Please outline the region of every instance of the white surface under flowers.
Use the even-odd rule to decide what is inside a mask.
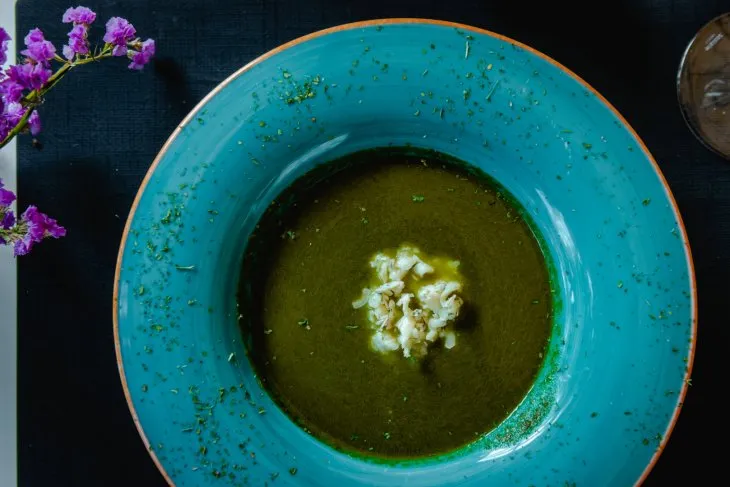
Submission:
[[[458,275],[458,262],[435,258],[430,259],[422,255],[418,249],[410,246],[401,246],[393,257],[379,252],[369,263],[376,276],[377,285],[363,290],[360,298],[352,303],[355,309],[366,308],[368,320],[373,331],[370,344],[375,352],[386,353],[401,351],[405,358],[426,356],[430,344],[443,340],[444,348],[451,349],[456,345],[456,336],[452,328],[464,302],[458,294],[462,289],[462,281]],[[448,269],[448,280],[443,274],[443,269]]]
[[[11,246],[0,246],[0,486],[17,486],[16,415],[16,363],[17,359],[16,344],[17,340],[16,331],[17,316],[16,311],[17,296],[16,281],[16,265]],[[0,177],[8,188],[17,188],[16,179],[16,142],[14,141],[0,150]],[[0,5],[0,24],[12,35],[15,30],[15,1],[3,1]],[[10,40],[8,52],[8,64],[15,62],[15,42]]]

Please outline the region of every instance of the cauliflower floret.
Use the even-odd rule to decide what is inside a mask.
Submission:
[[[396,305],[401,307],[404,315],[410,315],[411,311],[409,306],[410,302],[414,295],[410,293],[402,294],[396,303]]]
[[[456,340],[456,338],[454,332],[446,332],[443,334],[444,342],[444,347],[447,349],[451,349],[455,346]]]
[[[417,277],[421,278],[425,275],[434,272],[434,268],[420,259],[418,255],[419,251],[411,247],[402,247],[398,251],[390,271],[390,280],[402,280],[411,270]]]
[[[426,275],[434,272],[434,268],[424,262],[420,261],[414,266],[413,270],[414,274],[420,278]]]
[[[422,306],[427,309],[440,316],[443,309],[447,309],[454,312],[449,314],[453,320],[458,314],[458,309],[463,302],[458,296],[453,294],[454,293],[461,290],[461,284],[453,281],[438,281],[436,283],[424,286],[418,291],[418,298]]]
[[[457,293],[462,289],[461,282],[441,280],[420,287],[416,293],[406,292],[406,283],[409,275],[417,281],[427,275],[437,272],[433,266],[421,259],[419,250],[413,247],[403,246],[397,251],[395,259],[383,253],[376,254],[370,263],[380,283],[375,289],[364,288],[361,297],[351,304],[357,309],[367,306],[369,321],[374,331],[371,340],[372,349],[382,353],[401,350],[404,357],[421,357],[427,353],[428,344],[440,339],[444,340],[444,347],[451,350],[456,344],[456,335],[448,327],[458,316],[463,302]],[[448,265],[454,271],[458,266],[458,261],[454,267],[452,260]]]
[[[381,352],[385,352],[394,351],[399,348],[399,344],[397,340],[390,334],[382,331],[378,331],[371,337],[371,343],[374,350]]]
[[[401,294],[403,290],[405,285],[403,281],[398,280],[386,283],[380,286],[373,291],[376,293],[381,293],[390,296],[397,296]]]
[[[389,281],[389,276],[392,266],[393,260],[385,255],[378,253],[373,259],[370,263],[370,266],[375,269],[379,280],[384,283]]]
[[[428,321],[428,325],[429,329],[438,329],[446,326],[447,325],[447,321],[437,316],[436,317],[430,318]]]
[[[372,291],[368,288],[364,288],[362,291],[361,297],[352,303],[353,308],[358,309],[359,309],[368,304],[370,295]]]
[[[461,291],[461,284],[457,282],[452,281],[450,282],[446,282],[443,288],[441,295],[442,303],[452,294],[457,291]]]
[[[422,308],[435,312],[440,309],[441,297],[444,285],[443,281],[439,281],[439,282],[421,287],[418,293],[418,298]]]
[[[402,280],[408,273],[420,260],[413,252],[413,248],[405,247],[400,249],[397,253],[391,273],[391,279],[395,279]]]
[[[390,328],[395,318],[396,305],[386,294],[375,292],[369,293],[368,304],[368,320],[379,329],[385,329]]]

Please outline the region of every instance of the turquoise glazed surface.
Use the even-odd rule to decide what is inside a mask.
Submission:
[[[682,403],[694,347],[695,290],[687,239],[670,193],[645,147],[614,109],[583,82],[546,57],[508,39],[469,27],[425,21],[395,20],[350,25],[311,35],[267,54],[226,80],[190,114],[163,149],[135,201],[121,248],[115,290],[115,328],[119,366],[134,419],[167,480],[179,486],[262,485],[444,486],[453,485],[617,486],[638,483],[661,450]],[[315,165],[358,150],[392,144],[434,149],[471,163],[499,181],[522,204],[537,227],[553,265],[556,316],[547,359],[533,389],[506,421],[470,446],[442,457],[397,463],[360,459],[334,450],[301,430],[275,405],[256,379],[237,325],[236,293],[243,248],[261,213],[283,188]]]

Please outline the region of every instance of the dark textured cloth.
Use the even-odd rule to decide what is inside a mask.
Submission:
[[[128,72],[125,60],[112,60],[78,69],[52,90],[40,112],[46,129],[41,136],[42,150],[33,148],[28,137],[19,138],[19,190],[21,205],[34,203],[69,228],[66,239],[43,243],[19,264],[19,470],[21,486],[155,486],[164,485],[137,434],[127,408],[116,367],[112,328],[112,286],[117,250],[126,216],[141,180],[164,141],[184,115],[217,83],[258,55],[282,43],[315,30],[351,21],[388,17],[426,17],[457,21],[493,30],[531,45],[571,68],[607,97],[636,129],[658,161],[679,203],[694,250],[700,299],[699,347],[692,386],[669,446],[645,485],[662,487],[689,474],[698,486],[714,472],[723,479],[718,449],[709,448],[708,439],[721,443],[728,432],[725,404],[717,396],[727,380],[726,349],[729,336],[726,306],[730,300],[730,164],[707,151],[687,130],[676,104],[675,74],[685,45],[703,24],[730,7],[728,0],[640,0],[539,2],[535,6],[519,1],[368,0],[349,5],[346,0],[93,0],[82,2],[100,14],[90,37],[100,39],[106,19],[114,14],[129,18],[142,36],[157,39],[157,61],[142,73]],[[18,39],[34,26],[42,27],[59,48],[69,27],[59,22],[69,0],[18,0]]]

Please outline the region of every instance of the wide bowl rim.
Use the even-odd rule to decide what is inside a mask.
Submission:
[[[657,449],[635,484],[637,486],[643,483],[656,464],[663,451],[676,424],[688,387],[695,355],[698,317],[696,275],[690,245],[685,226],[675,198],[658,164],[639,135],[622,115],[609,101],[587,82],[577,74],[549,56],[521,42],[489,30],[456,22],[421,18],[383,18],[343,24],[317,31],[289,41],[259,56],[234,72],[214,88],[191,110],[170,135],[154,159],[141,183],[129,212],[121,238],[114,277],[113,298],[113,330],[117,365],[126,401],[136,428],[150,456],[160,472],[169,485],[175,485],[154,451],[151,447],[135,408],[125,375],[119,336],[118,304],[119,286],[125,247],[138,206],[149,182],[166,152],[185,126],[194,120],[195,114],[230,83],[260,63],[281,52],[311,40],[341,31],[384,25],[409,24],[448,27],[485,35],[515,45],[544,60],[565,73],[587,89],[613,113],[641,148],[652,167],[664,189],[677,220],[686,257],[690,284],[691,306],[691,340],[683,384],[677,399],[677,404]]]

